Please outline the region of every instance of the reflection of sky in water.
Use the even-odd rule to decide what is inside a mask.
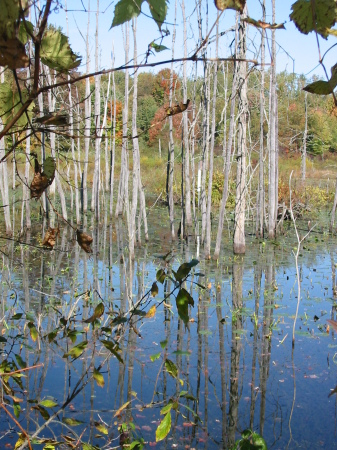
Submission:
[[[172,430],[166,443],[157,444],[157,448],[226,448],[222,438],[231,444],[234,430],[241,431],[251,426],[263,435],[271,448],[285,449],[290,441],[289,448],[337,448],[335,433],[337,422],[335,396],[327,397],[337,383],[337,367],[332,360],[337,349],[333,330],[328,336],[324,328],[333,308],[332,255],[336,256],[336,245],[332,242],[321,251],[313,240],[306,245],[299,260],[302,282],[302,296],[296,328],[296,342],[292,361],[292,329],[297,300],[296,271],[290,245],[284,242],[276,248],[270,244],[247,252],[243,279],[233,282],[233,273],[240,264],[240,257],[233,261],[233,256],[224,256],[218,267],[213,261],[203,264],[195,270],[204,273],[206,277],[193,280],[210,287],[204,292],[195,285],[191,289],[195,303],[188,329],[178,320],[173,296],[167,302],[173,309],[160,305],[154,318],[142,319],[136,316],[134,325],[141,337],[129,331],[121,341],[125,365],[120,365],[114,356],[102,370],[106,385],[100,389],[93,381],[72,401],[65,414],[88,423],[102,419],[110,426],[111,437],[118,438],[117,423],[132,418],[136,426],[137,433],[147,441],[155,441],[155,431],[160,419],[160,409],[183,390],[188,391],[193,397],[189,400],[180,398],[179,415],[172,411]],[[120,264],[116,254],[110,260],[102,251],[95,270],[93,256],[85,263],[83,254],[72,256],[68,269],[64,261],[60,264],[57,277],[51,275],[53,267],[57,267],[57,260],[45,267],[43,290],[56,298],[44,296],[44,303],[55,303],[58,297],[70,304],[75,287],[82,294],[85,271],[89,288],[97,287],[102,298],[115,310],[126,304],[126,289],[123,281],[129,277],[129,268]],[[89,364],[83,357],[68,366],[61,357],[63,353],[54,343],[46,354],[23,350],[22,356],[31,364],[44,360],[47,376],[41,369],[29,372],[30,398],[54,396],[61,404]],[[138,288],[142,293],[150,288],[161,260],[153,257],[148,263],[143,248],[136,263],[132,285],[133,301],[137,301]],[[162,371],[163,358],[169,358],[178,366],[183,385]],[[41,281],[30,275],[30,285],[37,291],[31,291],[31,304],[37,314]],[[52,331],[55,314],[51,308],[43,323],[46,330]],[[132,412],[128,408],[117,418],[113,418],[114,413],[126,400],[132,400]],[[19,269],[14,275],[14,284],[23,300],[24,293]],[[232,307],[233,288],[243,300],[241,311]],[[174,263],[174,267],[194,256],[192,249]],[[96,368],[108,353],[105,349],[100,355],[95,355],[94,364]],[[203,422],[191,427],[195,420],[191,411],[184,406],[197,412]],[[38,413],[30,421],[30,430],[34,429],[34,419],[42,423]],[[158,295],[154,301],[163,299],[164,291],[160,284]],[[98,432],[88,429],[85,435],[88,440]],[[255,303],[259,281],[261,281],[258,308]],[[150,356],[161,352],[161,357],[152,363]],[[95,445],[103,445],[104,439],[94,438]],[[156,404],[151,408],[142,408],[153,400]],[[254,327],[254,310],[259,328]],[[160,344],[165,339],[167,344],[164,350]],[[131,390],[138,394],[136,399],[130,394]],[[58,433],[63,427],[58,424],[55,429]],[[91,345],[84,355],[91,355]],[[296,397],[294,403],[294,382],[296,386]],[[42,351],[48,347],[42,341]],[[45,281],[50,276],[50,287]],[[69,276],[74,285],[68,285]],[[75,260],[75,269],[70,265]]]

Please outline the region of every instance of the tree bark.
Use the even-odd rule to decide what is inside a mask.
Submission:
[[[184,163],[185,188],[185,213],[186,224],[189,228],[192,224],[191,197],[190,165],[190,148],[188,134],[189,134],[188,125],[188,112],[183,113],[183,129],[184,151],[184,158],[183,165]],[[185,6],[185,2],[186,1],[182,0],[181,6],[182,10],[183,20],[183,28],[184,50],[184,58],[187,58],[187,30],[186,21]],[[187,61],[183,61],[183,102],[186,103],[188,98],[187,91]]]
[[[215,118],[216,112],[217,88],[217,74],[218,66],[217,61],[214,62],[213,85],[212,112],[211,133],[210,153],[209,158],[209,169],[208,192],[207,200],[206,219],[206,232],[205,253],[205,257],[211,259],[211,219],[212,197],[214,155],[215,134],[216,124]],[[216,30],[216,49],[215,58],[218,59],[218,51],[219,29],[218,23],[217,21]]]
[[[276,182],[277,171],[276,156],[277,152],[276,119],[277,112],[276,99],[276,51],[275,30],[272,30],[272,61],[270,75],[270,101],[269,124],[269,174],[268,207],[268,233],[270,238],[275,238],[276,230],[277,203],[276,199],[277,195]],[[272,20],[275,20],[275,0],[272,0]]]
[[[236,96],[238,85],[238,66],[237,62],[234,62],[234,69],[232,85],[231,98],[230,115],[230,119],[227,142],[226,148],[224,176],[224,181],[223,192],[220,206],[218,227],[214,257],[216,260],[219,257],[220,253],[225,211],[228,195],[228,191],[229,179],[231,164],[231,156],[233,143],[235,119],[235,110]],[[238,53],[238,36],[239,16],[238,12],[236,15],[235,50],[235,55],[239,54]],[[224,140],[226,137],[224,134]]]
[[[265,31],[263,28],[261,31],[261,77],[260,100],[260,137],[259,160],[259,177],[257,197],[256,226],[256,236],[262,238],[264,233],[264,211],[265,203],[264,180],[264,121],[265,99],[264,91],[265,87],[265,71],[264,67],[265,63]],[[262,21],[265,22],[266,16],[265,0],[263,0],[262,8],[263,12]]]
[[[239,254],[245,253],[245,216],[246,176],[246,132],[248,111],[247,88],[247,63],[241,60],[238,65],[238,76],[239,88],[238,92],[239,104],[238,106],[239,110],[238,131],[237,154],[236,192],[234,230],[234,253]],[[246,36],[247,24],[244,20],[247,16],[247,8],[246,6],[243,13],[240,17],[239,32],[239,56],[242,60],[246,58]]]
[[[88,197],[87,182],[88,168],[89,156],[90,140],[91,118],[91,101],[90,84],[90,80],[88,76],[85,81],[85,114],[84,127],[85,125],[84,134],[84,144],[85,152],[83,168],[82,191],[82,207],[83,213],[87,213],[88,203]],[[90,72],[90,58],[89,37],[90,15],[90,0],[88,0],[88,21],[87,25],[86,46],[86,73],[89,74]]]

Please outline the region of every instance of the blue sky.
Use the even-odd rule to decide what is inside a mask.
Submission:
[[[310,78],[313,74],[324,77],[323,69],[318,65],[319,57],[318,47],[314,32],[306,36],[299,32],[289,18],[293,1],[287,0],[276,0],[276,23],[285,23],[286,30],[277,30],[276,37],[278,45],[277,66],[277,71],[286,70],[291,72],[307,74]],[[114,47],[115,66],[123,65],[124,61],[123,39],[120,27],[110,29],[113,17],[116,1],[106,0],[100,0],[99,12],[100,69],[107,69],[111,67],[111,55]],[[88,0],[67,0],[70,42],[74,51],[82,55],[82,65],[81,71],[85,72],[85,45],[84,40],[86,35],[88,16]],[[160,37],[157,25],[148,17],[149,11],[145,4],[142,9],[144,13],[138,18],[137,33],[138,63],[142,60],[151,41]],[[219,48],[219,56],[228,58],[231,54],[230,47],[233,37],[233,32],[229,31],[235,23],[235,12],[228,10],[222,16],[219,23],[219,31],[224,33],[220,39]],[[195,0],[185,0],[186,15],[191,18],[188,22],[188,45],[190,55],[195,49],[198,36],[197,23],[197,17],[195,11]],[[149,62],[171,59],[172,35],[174,18],[175,0],[170,0],[166,26],[172,34],[164,39],[162,44],[170,49],[149,57]],[[91,70],[94,70],[95,35],[97,0],[90,0],[90,38]],[[175,58],[183,57],[183,26],[180,3],[178,0],[177,15],[177,32],[175,50]],[[256,28],[249,26],[249,52],[247,57],[256,59],[259,49],[260,33]],[[57,26],[61,26],[66,32],[65,0],[60,1],[62,7],[52,14],[50,22]],[[249,16],[257,20],[261,18],[261,8],[258,0],[247,0]],[[329,75],[331,66],[337,62],[337,47],[333,47],[324,59]],[[327,40],[319,39],[321,55],[337,41],[336,37],[331,37]],[[215,20],[217,12],[213,0],[208,0],[209,20],[209,29]],[[271,1],[267,1],[267,22],[271,22]],[[204,6],[202,15],[204,31],[206,26],[206,11]],[[209,56],[214,56],[214,46],[210,45],[209,50]],[[266,60],[270,60],[268,45],[266,51]],[[131,60],[133,53],[132,44],[129,52]],[[180,71],[182,66],[177,65],[175,70]],[[188,71],[192,74],[192,63]],[[130,35],[130,44],[134,39]]]

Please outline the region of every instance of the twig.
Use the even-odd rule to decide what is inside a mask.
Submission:
[[[30,450],[32,450],[32,449],[28,434],[27,433],[22,427],[18,421],[16,419],[7,409],[3,404],[4,403],[0,403],[0,405],[11,419],[12,419],[22,432],[25,437],[26,437],[28,445]]]
[[[36,368],[43,366],[42,367],[45,365],[42,363],[28,367],[17,370],[12,372],[0,373],[0,377],[3,376],[11,376],[17,373],[19,373]]]

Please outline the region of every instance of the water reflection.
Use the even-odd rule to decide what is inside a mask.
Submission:
[[[297,329],[295,350],[292,354],[290,337],[296,303],[296,274],[291,255],[291,242],[279,248],[272,245],[251,247],[244,258],[227,255],[216,265],[209,261],[199,265],[185,286],[196,304],[190,310],[190,321],[186,324],[178,316],[175,305],[174,278],[170,270],[193,258],[196,250],[190,242],[187,246],[178,243],[166,248],[139,248],[134,261],[128,260],[123,223],[93,230],[93,255],[86,255],[74,241],[71,233],[62,229],[54,251],[35,249],[36,235],[25,236],[25,247],[9,240],[3,248],[0,291],[1,307],[1,334],[7,342],[0,342],[2,362],[12,360],[18,370],[28,366],[21,384],[2,385],[1,399],[13,416],[16,411],[18,423],[33,436],[56,438],[64,442],[82,442],[102,448],[114,448],[140,438],[154,446],[157,428],[164,416],[163,409],[171,405],[171,431],[164,440],[156,444],[156,448],[231,448],[247,427],[264,436],[270,448],[329,448],[335,446],[336,394],[328,396],[336,384],[335,332],[326,333],[325,318],[335,318],[336,277],[335,270],[336,246],[334,242],[318,245],[310,244],[310,252],[303,252],[301,263],[303,297]],[[14,445],[20,430],[15,422],[1,409],[1,445]],[[155,298],[147,295],[160,267],[169,273]],[[104,303],[104,315],[89,321],[99,303]],[[84,344],[83,353],[66,355],[79,343]],[[137,310],[127,323],[122,316],[135,306]],[[153,316],[143,317],[155,303],[158,308]],[[45,399],[54,399],[58,406],[42,406]],[[178,373],[173,376],[166,361],[171,361]],[[103,377],[104,385],[92,376],[95,370]],[[101,341],[114,343],[113,353]],[[165,260],[159,256],[169,252],[174,252]],[[318,414],[310,414],[313,403]]]

